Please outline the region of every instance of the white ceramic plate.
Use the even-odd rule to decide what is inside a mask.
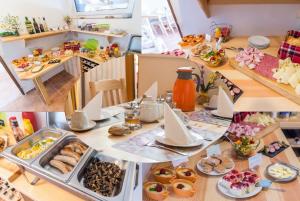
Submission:
[[[169,146],[185,148],[194,147],[202,145],[204,141],[203,137],[196,133],[191,131],[190,129],[190,131],[191,135],[194,139],[192,143],[183,145],[182,144],[180,145],[176,144],[163,136],[158,136],[156,137],[156,141],[162,144]]]
[[[96,126],[96,122],[94,121],[89,121],[88,126],[87,127],[83,129],[75,128],[71,127],[71,125],[69,126],[72,131],[81,132],[90,130]]]
[[[257,36],[252,36],[248,38],[248,42],[255,46],[262,47],[269,46],[270,42],[270,41],[267,37],[256,35]]]
[[[274,181],[279,182],[288,182],[292,181],[297,178],[298,174],[298,171],[294,169],[292,169],[292,168],[280,163],[275,163],[268,165],[266,169],[266,174],[271,177]],[[280,165],[289,169],[290,169],[291,173],[292,171],[293,173],[294,174],[289,177],[287,178],[283,178],[275,177],[277,176],[271,174],[270,172],[271,168],[275,166],[276,165]]]
[[[215,171],[209,172],[211,173],[204,172],[202,166],[200,165],[201,161],[201,160],[209,158],[207,157],[205,158],[204,158],[199,161],[198,161],[197,165],[197,169],[201,172],[207,175],[214,176],[218,176],[227,174],[229,172],[234,169],[235,165],[233,160],[231,159],[230,159],[233,164],[233,167],[229,169],[227,169],[223,172],[225,173],[219,173]]]
[[[232,119],[233,117],[233,113],[232,116],[223,116],[219,115],[217,110],[211,110],[211,114],[214,116],[228,119]]]
[[[228,189],[221,185],[221,180],[222,178],[218,180],[217,187],[220,192],[229,197],[234,198],[248,198],[256,195],[262,191],[262,187],[255,187],[253,191],[249,193],[245,194],[241,196],[234,195],[230,193]]]
[[[36,73],[41,71],[43,68],[43,66],[35,66],[37,67],[33,67],[31,70],[32,73]]]
[[[213,107],[208,104],[210,103],[204,103],[203,105],[205,109],[210,110],[216,110],[216,107]]]

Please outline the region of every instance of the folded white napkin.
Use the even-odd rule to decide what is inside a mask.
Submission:
[[[186,127],[183,122],[174,111],[170,108],[168,104],[164,103],[164,124],[165,138],[169,141],[173,143],[175,145],[187,145],[192,143],[193,141],[193,139],[189,131]]]
[[[231,118],[233,117],[233,103],[221,86],[219,86],[218,101],[217,111],[217,115],[222,117]]]
[[[94,97],[94,98],[90,100],[82,110],[85,112],[90,120],[100,120],[101,118],[102,99],[102,97],[103,93],[101,92]]]
[[[158,95],[158,83],[156,80],[144,94],[145,95],[148,97],[152,97],[153,100],[156,100]]]

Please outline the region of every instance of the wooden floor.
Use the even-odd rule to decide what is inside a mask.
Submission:
[[[72,87],[78,78],[74,77],[65,71],[61,72],[48,80],[44,83],[49,94],[51,101],[51,105],[46,105],[41,98],[39,93],[35,89],[29,92],[24,96],[18,98],[4,107],[0,108],[0,111],[33,111],[37,112],[54,111],[58,112],[59,111],[64,111],[64,107],[68,92]]]

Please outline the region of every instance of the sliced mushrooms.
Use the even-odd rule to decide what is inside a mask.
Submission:
[[[94,158],[89,164],[86,168],[86,170],[83,177],[84,177],[84,182],[83,182],[85,187],[90,189],[97,193],[98,193],[104,196],[111,196],[114,194],[115,190],[120,184],[122,180],[123,171],[120,169],[118,165],[112,163],[100,161],[98,158]]]

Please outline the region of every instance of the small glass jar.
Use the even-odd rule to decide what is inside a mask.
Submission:
[[[125,106],[125,111],[124,115],[125,121],[124,126],[128,127],[129,129],[134,130],[141,128],[140,113],[140,109],[139,105],[135,102],[130,102],[129,105]]]

